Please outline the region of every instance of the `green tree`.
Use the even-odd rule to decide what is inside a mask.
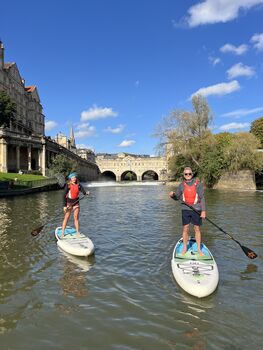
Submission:
[[[253,170],[257,172],[261,172],[263,168],[263,157],[262,152],[258,152],[257,149],[259,148],[260,144],[259,140],[252,134],[247,132],[241,132],[239,133],[233,134],[233,137],[229,144],[223,149],[226,168],[226,170],[236,172],[239,170],[248,169]]]
[[[251,127],[250,132],[257,137],[257,138],[260,142],[260,145],[262,149],[263,147],[263,117],[260,118],[256,120],[251,123]]]
[[[8,94],[4,91],[0,91],[0,126],[5,126],[3,127],[9,126],[10,122],[11,121],[15,119],[16,111],[16,105],[11,99]]]
[[[197,95],[193,96],[192,101],[194,111],[191,113],[191,117],[189,121],[189,127],[192,134],[194,136],[201,138],[206,135],[207,131],[209,130],[209,126],[213,119],[213,117],[211,113],[210,108],[205,98],[201,95]]]
[[[77,170],[77,162],[68,158],[61,154],[58,154],[51,162],[51,163],[49,166],[49,170],[52,175],[58,174],[62,174],[66,177],[69,173]]]
[[[198,162],[194,155],[194,149],[190,146],[194,143],[192,141],[196,139],[200,139],[206,136],[210,131],[209,126],[213,119],[210,110],[210,108],[206,100],[201,95],[197,95],[192,98],[193,111],[192,112],[181,110],[173,110],[168,116],[164,117],[160,124],[157,127],[155,135],[160,139],[159,147],[158,147],[161,152],[165,152],[168,145],[170,149],[173,149],[174,154],[183,153],[192,154],[192,161],[198,165]]]
[[[180,179],[185,166],[190,166],[198,177],[205,182],[208,187],[212,187],[219,179],[224,172],[229,171],[235,172],[239,170],[248,169],[258,172],[262,172],[263,166],[263,153],[257,151],[260,145],[259,140],[251,133],[246,132],[240,133],[222,133],[214,135],[209,131],[209,126],[212,121],[212,116],[208,105],[204,98],[200,96],[196,96],[192,98],[193,108],[193,112],[182,111],[178,110],[173,111],[168,117],[164,118],[159,127],[158,131],[162,141],[161,145],[166,147],[168,150],[170,177],[174,179]],[[257,130],[260,130],[258,126]]]
[[[197,172],[200,167],[200,160],[202,156],[199,144],[203,139],[205,139],[211,135],[209,127],[213,119],[210,110],[210,108],[205,98],[200,95],[197,95],[192,98],[193,111],[192,112],[180,110],[173,110],[167,117],[163,118],[162,122],[158,125],[156,134],[160,139],[159,149],[163,151],[169,149],[169,152],[174,155],[170,159],[170,168],[172,176],[176,178],[181,175],[183,167],[187,165],[192,167]]]

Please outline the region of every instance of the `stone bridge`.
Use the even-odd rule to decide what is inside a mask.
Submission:
[[[167,181],[167,170],[168,166],[166,157],[152,157],[144,155],[137,155],[125,153],[120,153],[118,154],[97,154],[96,159],[96,163],[100,169],[101,175],[101,179],[104,179],[118,181],[132,180],[137,181],[151,180],[160,181]]]

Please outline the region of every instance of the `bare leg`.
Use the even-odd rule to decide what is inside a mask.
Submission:
[[[197,245],[199,255],[203,255],[202,251],[201,250],[201,235],[200,226],[198,226],[194,225],[195,237]]]
[[[61,237],[62,239],[64,237],[64,233],[66,226],[71,214],[71,209],[68,209],[65,214],[64,217],[64,219],[62,225],[62,232]]]
[[[184,246],[183,249],[182,254],[185,254],[187,250],[187,245],[189,238],[189,230],[190,224],[186,224],[188,225],[183,225],[183,232],[182,234],[183,238],[183,242]]]
[[[80,208],[78,207],[77,206],[74,210],[74,224],[78,235],[80,235],[79,228],[79,212]]]

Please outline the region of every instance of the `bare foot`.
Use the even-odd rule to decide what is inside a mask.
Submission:
[[[188,251],[186,250],[188,249],[184,248],[181,253],[181,255],[183,255]]]
[[[198,254],[201,256],[203,256],[204,255],[202,251],[200,250],[198,250]]]

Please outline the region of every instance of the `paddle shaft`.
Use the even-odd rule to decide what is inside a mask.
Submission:
[[[220,227],[210,219],[207,217],[204,218],[213,225],[219,230],[225,234],[227,235],[241,246],[240,242],[239,242],[232,236],[227,232]],[[181,203],[187,206],[194,211],[200,216],[200,212],[198,211],[192,206],[184,202]]]
[[[47,223],[45,223],[40,226],[31,231],[31,235],[36,236],[39,234]],[[77,203],[84,198],[85,198],[85,195],[84,195],[80,198],[79,198],[68,207],[72,207]]]
[[[227,232],[220,227],[210,219],[207,217],[204,218],[213,225],[219,230],[227,235],[232,239],[239,243],[240,244],[239,242],[234,239],[234,237],[233,237]],[[194,211],[200,216],[200,212],[198,211],[192,206],[184,202],[181,203],[187,206]]]

